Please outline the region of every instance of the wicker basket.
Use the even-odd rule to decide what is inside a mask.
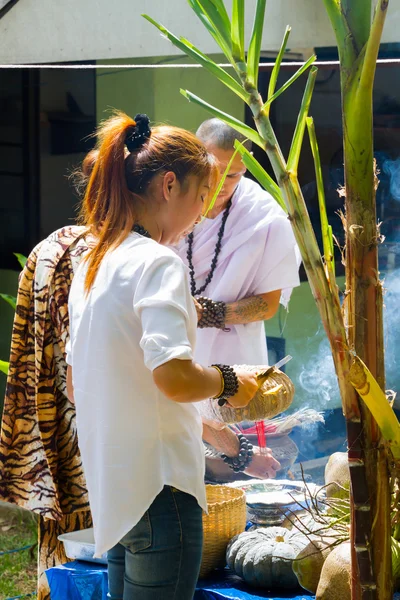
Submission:
[[[204,536],[203,551],[200,573],[200,578],[204,577],[217,568],[223,568],[226,564],[226,551],[229,541],[236,535],[244,531],[246,524],[246,499],[245,494],[242,490],[232,488],[222,485],[207,485],[206,488],[208,507],[208,515],[203,514],[203,532]]]

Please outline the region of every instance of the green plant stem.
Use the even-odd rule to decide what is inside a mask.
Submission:
[[[372,4],[372,0],[340,0],[341,16],[351,34],[352,42],[356,50],[358,55],[369,38],[370,32],[371,20]]]
[[[267,100],[264,105],[264,108],[267,109],[270,104],[291,86],[308,68],[316,59],[316,55],[312,55],[298,70],[295,74],[291,77],[269,98]],[[248,84],[244,86],[246,88]]]

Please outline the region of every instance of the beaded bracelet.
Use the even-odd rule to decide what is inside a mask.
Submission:
[[[238,392],[239,388],[239,383],[235,371],[231,366],[219,364],[213,364],[212,367],[219,371],[221,378],[222,387],[220,393],[212,399],[217,399],[219,406],[223,406],[229,398],[233,397]]]
[[[200,296],[201,297],[196,298],[199,303],[203,308],[202,315],[198,323],[199,328],[215,327],[224,331],[231,331],[225,328],[226,304],[221,301],[214,301],[208,298]]]
[[[223,453],[221,456],[225,463],[236,473],[243,472],[250,464],[253,458],[253,446],[247,439],[244,435],[240,434],[239,433],[238,438],[240,445],[239,453],[237,457],[229,457]]]

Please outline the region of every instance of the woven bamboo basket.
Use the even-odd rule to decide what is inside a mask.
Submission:
[[[245,494],[242,490],[232,488],[222,485],[207,485],[206,489],[208,508],[208,515],[203,513],[203,537],[204,535],[202,562],[200,572],[200,578],[203,578],[212,572],[215,568],[223,568],[226,564],[226,551],[229,541],[236,535],[244,531],[246,524],[246,499]]]
[[[254,397],[245,408],[235,409],[224,406],[220,407],[216,401],[210,401],[208,410],[211,411],[210,418],[215,420],[224,422],[228,424],[239,423],[245,421],[258,421],[272,418],[288,409],[293,400],[295,390],[294,385],[290,378],[284,373],[278,369],[274,369],[261,386]],[[239,367],[247,370],[260,372],[266,367],[257,367],[242,365]]]

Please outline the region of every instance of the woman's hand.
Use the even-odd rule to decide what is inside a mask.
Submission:
[[[280,463],[273,457],[271,449],[265,448],[253,447],[253,457],[249,466],[245,469],[244,473],[249,476],[261,479],[275,478],[277,471],[279,471],[281,467]]]
[[[259,387],[256,374],[252,372],[239,368],[235,367],[235,371],[239,385],[239,389],[236,394],[228,399],[227,405],[233,408],[241,408],[246,407],[255,395]]]
[[[203,308],[201,304],[193,297],[193,301],[196,309],[197,315],[197,321],[199,322],[201,320],[203,312]]]

